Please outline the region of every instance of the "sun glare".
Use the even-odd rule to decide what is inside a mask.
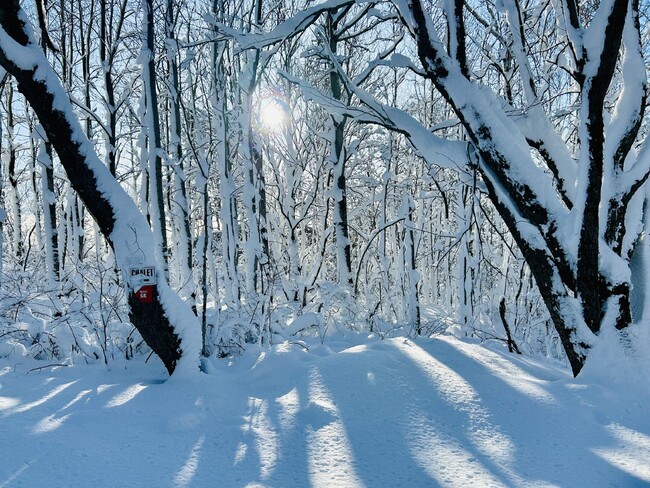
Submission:
[[[262,129],[267,132],[278,132],[283,128],[287,121],[289,116],[288,112],[288,108],[286,104],[283,100],[276,97],[266,97],[260,101],[259,122]]]

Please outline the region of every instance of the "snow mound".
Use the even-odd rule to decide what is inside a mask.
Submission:
[[[0,486],[87,486],[260,487],[331,487],[638,486],[650,485],[650,421],[646,406],[630,400],[635,393],[613,382],[619,369],[606,365],[613,381],[595,382],[596,365],[576,380],[559,364],[509,354],[493,343],[490,347],[444,335],[434,340],[344,338],[327,344],[283,342],[270,348],[252,347],[237,359],[204,361],[210,374],[194,375],[184,380],[168,381],[161,363],[123,362],[109,371],[97,365],[61,367],[43,365],[28,359],[0,359],[0,453]]]

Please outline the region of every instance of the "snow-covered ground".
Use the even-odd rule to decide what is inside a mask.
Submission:
[[[0,487],[300,487],[353,487],[514,486],[613,487],[650,486],[650,399],[647,373],[638,383],[572,379],[566,370],[550,362],[507,354],[497,344],[490,347],[443,336],[428,340],[355,338],[305,346],[285,343],[263,350],[253,348],[235,362],[213,360],[210,373],[168,380],[161,363],[113,362],[110,371],[101,366],[45,367],[45,363],[0,361]]]

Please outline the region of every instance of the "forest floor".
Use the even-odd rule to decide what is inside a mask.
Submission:
[[[650,378],[642,371],[636,383],[610,375],[608,381],[597,382],[592,374],[574,380],[564,367],[548,360],[507,354],[497,343],[487,346],[445,335],[427,340],[346,338],[325,343],[279,344],[269,349],[251,348],[241,358],[209,362],[210,374],[168,379],[160,363],[136,361],[112,362],[109,366],[91,365],[40,368],[47,363],[27,360],[18,363],[0,359],[0,488],[9,487],[310,487],[479,487],[498,486],[621,487],[650,486]]]

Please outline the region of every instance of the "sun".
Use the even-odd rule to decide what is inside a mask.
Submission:
[[[285,126],[289,118],[289,113],[287,105],[285,101],[277,97],[266,97],[260,100],[259,117],[259,123],[260,127],[263,131],[271,133],[278,132]]]

